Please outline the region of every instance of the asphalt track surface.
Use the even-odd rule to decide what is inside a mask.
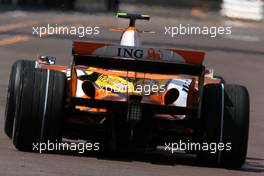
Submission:
[[[250,117],[250,131],[247,160],[245,164],[241,170],[230,170],[218,168],[208,168],[199,166],[192,158],[181,154],[170,154],[166,152],[159,151],[142,156],[130,156],[120,157],[109,155],[97,155],[93,154],[81,155],[77,155],[69,153],[59,154],[43,154],[23,152],[17,151],[3,131],[3,126],[7,87],[9,74],[12,63],[19,59],[34,59],[38,54],[47,55],[51,55],[57,57],[59,64],[69,64],[71,60],[71,42],[78,37],[60,36],[47,36],[40,38],[36,36],[32,36],[32,25],[51,24],[85,25],[100,26],[101,32],[99,36],[89,36],[86,40],[99,41],[118,42],[119,33],[108,32],[107,28],[117,26],[117,22],[112,16],[112,14],[94,14],[70,13],[66,14],[55,12],[37,12],[14,11],[10,12],[1,12],[0,19],[0,123],[0,176],[23,175],[29,176],[52,175],[91,175],[95,176],[104,175],[131,175],[158,176],[165,175],[184,176],[211,175],[225,176],[232,175],[246,176],[251,175],[264,175],[264,131],[264,120],[263,116],[264,112],[264,81],[263,77],[264,73],[264,23],[230,21],[225,19],[210,16],[203,18],[182,16],[178,18],[174,17],[162,17],[154,16],[152,22],[140,22],[139,25],[145,29],[153,30],[159,33],[155,35],[149,34],[144,35],[143,40],[145,44],[154,46],[167,47],[174,47],[200,49],[206,51],[206,66],[214,68],[217,74],[223,76],[228,83],[245,85],[249,90],[251,102]],[[207,36],[188,36],[173,38],[164,35],[164,25],[176,25],[179,23],[187,24],[214,25],[229,25],[233,26],[233,35],[228,37],[211,38]],[[123,26],[125,22],[121,21],[118,26]]]

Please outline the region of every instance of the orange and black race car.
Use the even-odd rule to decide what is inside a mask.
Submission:
[[[118,13],[118,18],[126,18],[130,20],[128,28],[114,28],[122,33],[120,44],[81,42],[77,41],[73,42],[73,57],[71,66],[63,66],[55,65],[56,60],[54,57],[40,56],[34,61],[26,60],[19,60],[13,64],[10,76],[5,117],[5,132],[12,140],[17,149],[25,151],[32,151],[32,144],[38,142],[59,142],[65,139],[79,139],[99,142],[102,148],[117,151],[128,151],[132,150],[141,151],[152,150],[165,145],[167,149],[172,149],[178,141],[182,141],[189,145],[195,144],[195,148],[188,148],[185,152],[195,154],[200,161],[216,166],[236,168],[240,167],[246,159],[249,122],[249,96],[245,87],[237,85],[229,85],[220,77],[215,76],[212,69],[207,69],[203,64],[205,52],[168,48],[142,47],[139,34],[151,31],[141,31],[135,26],[136,20],[149,20],[150,16],[124,13]],[[217,144],[218,148],[214,152],[210,151],[211,144]],[[208,144],[206,149],[197,146]]]

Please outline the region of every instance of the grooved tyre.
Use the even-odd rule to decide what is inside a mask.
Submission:
[[[14,118],[15,114],[16,94],[18,92],[20,85],[21,79],[23,75],[24,70],[34,70],[35,68],[35,61],[25,60],[17,60],[12,66],[9,79],[9,83],[8,88],[6,105],[5,112],[5,117],[4,128],[6,135],[10,138],[12,137],[13,127]]]
[[[21,78],[21,85],[16,103],[13,137],[12,136],[13,143],[17,149],[21,150],[30,151],[32,150],[33,143],[52,141],[60,141],[62,137],[62,132],[63,112],[65,104],[65,99],[66,77],[64,73],[56,71],[43,69],[36,69],[32,71],[28,70],[24,71],[24,74]]]
[[[197,158],[202,162],[213,166],[217,166],[229,168],[240,168],[244,163],[246,158],[247,150],[248,137],[249,123],[249,95],[247,90],[245,87],[237,85],[209,84],[204,87],[204,92],[202,110],[202,142],[210,144],[211,143],[217,143],[215,144],[224,143],[224,150],[217,150],[215,154],[208,151],[199,151]]]

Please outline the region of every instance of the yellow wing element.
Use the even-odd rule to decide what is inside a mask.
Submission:
[[[133,83],[132,83],[125,79],[117,76],[105,75],[100,75],[98,79],[94,82],[102,89],[105,89],[111,91],[111,92],[120,93],[126,93],[126,92],[130,93],[134,92],[134,87]]]

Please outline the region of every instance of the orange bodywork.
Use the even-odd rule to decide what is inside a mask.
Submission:
[[[52,65],[40,64],[42,68],[43,68],[61,71],[67,73],[68,70],[70,70],[71,77],[68,81],[68,94],[72,97],[78,97],[78,87],[82,86],[77,84],[80,80],[76,70],[80,70],[86,72],[96,73],[102,75],[107,75],[121,79],[126,78],[148,80],[168,80],[177,79],[190,80],[189,90],[187,100],[187,106],[192,107],[196,106],[199,100],[198,87],[198,77],[187,75],[169,75],[161,74],[143,73],[131,71],[112,70],[100,68],[77,65],[73,61],[71,70],[66,66]],[[205,53],[200,51],[185,50],[177,49],[168,49],[146,48],[142,48],[142,52],[146,55],[143,55],[144,58],[153,60],[158,61],[163,61],[162,55],[164,58],[166,55],[170,56],[172,61],[179,61],[180,59],[183,64],[201,65],[203,62]],[[96,55],[100,54],[100,56],[106,57],[119,58],[116,54],[116,50],[120,47],[125,47],[106,43],[79,42],[79,41],[73,43],[73,54],[85,56],[86,55]],[[105,99],[121,101],[126,101],[128,96],[123,97],[116,93],[107,90],[103,90],[95,86],[95,95],[94,99],[102,100]],[[162,93],[156,94],[152,94],[148,96],[143,101],[150,103],[160,104],[164,104],[164,96],[168,90],[167,90]],[[221,82],[221,80],[213,78],[207,70],[204,79],[204,84],[208,84],[215,83],[217,84]],[[76,106],[77,109],[83,110],[87,110],[91,112],[106,112],[106,109],[98,108],[92,108],[80,106]],[[130,27],[123,30],[138,30],[134,27]],[[81,98],[92,98],[84,94]],[[130,92],[119,92],[127,95]],[[129,49],[139,49],[135,47],[133,47]]]

